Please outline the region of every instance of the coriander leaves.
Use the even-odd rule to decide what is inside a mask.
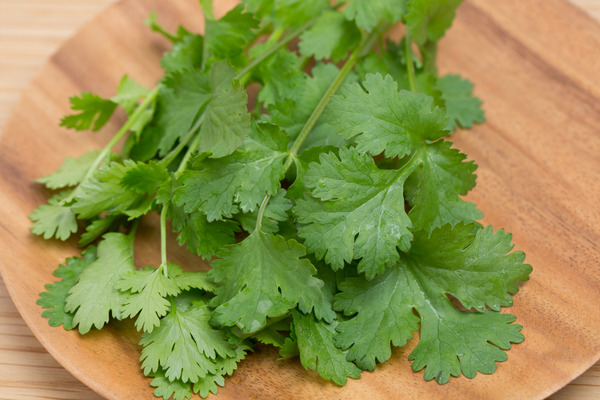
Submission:
[[[106,125],[118,105],[125,110],[129,118],[103,149],[67,159],[57,171],[37,180],[50,190],[61,190],[32,213],[32,233],[64,241],[81,230],[82,258],[70,258],[54,273],[63,280],[47,285],[39,301],[50,324],[86,333],[115,319],[129,319],[141,334],[141,367],[158,397],[181,399],[217,393],[257,341],[277,347],[282,358],[298,357],[303,366],[340,386],[391,358],[392,346],[402,346],[420,329],[419,343],[409,357],[415,371],[425,370],[424,379],[445,383],[453,376],[493,372],[512,344],[524,340],[513,315],[500,313],[532,271],[521,252],[514,252],[510,234],[476,223],[484,214],[464,197],[475,187],[477,166],[447,140],[454,130],[485,121],[480,99],[473,96],[473,83],[457,75],[437,75],[437,42],[450,26],[460,1],[349,1],[333,6],[326,0],[246,0],[216,20],[218,3],[202,0],[206,29],[202,35],[181,27],[169,33],[152,14],[147,25],[173,43],[160,62],[166,74],[150,91],[126,75],[110,100],[87,92],[71,99],[74,112],[61,123],[78,130],[97,130]],[[160,217],[160,264],[141,268],[134,263],[134,242],[140,219],[155,213]],[[177,242],[198,257],[198,262],[179,266],[171,261],[169,225],[177,235]],[[397,22],[404,22],[406,35],[398,44],[383,36]],[[200,258],[210,262],[210,271],[198,270]],[[113,149],[122,138],[126,140],[119,154]]]

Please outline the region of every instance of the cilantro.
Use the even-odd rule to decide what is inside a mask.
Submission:
[[[212,65],[208,74],[198,70],[186,70],[178,72],[170,76],[166,83],[168,88],[164,92],[165,100],[164,109],[161,114],[159,122],[164,131],[159,147],[161,154],[165,155],[172,147],[176,140],[181,140],[192,127],[194,123],[201,122],[198,133],[201,140],[198,150],[202,152],[210,152],[214,158],[222,157],[231,153],[240,146],[249,132],[250,119],[246,108],[247,96],[246,92],[233,80],[234,72],[225,62],[217,62]]]
[[[75,215],[70,207],[57,204],[40,205],[29,217],[34,223],[32,227],[32,232],[37,235],[42,235],[44,239],[49,239],[53,237],[63,241],[69,238],[71,234],[76,232],[78,227]]]
[[[237,325],[243,332],[254,332],[265,326],[267,317],[278,317],[297,305],[304,312],[309,312],[317,304],[322,301],[321,287],[324,283],[314,276],[316,270],[309,260],[299,258],[305,256],[305,251],[302,245],[293,240],[286,241],[283,237],[256,231],[239,244],[225,247],[219,254],[220,259],[213,262],[210,274],[217,283],[224,282],[216,291],[216,296],[210,304],[216,306],[214,321],[222,325],[231,326]]]
[[[346,353],[334,346],[333,337],[337,321],[331,324],[321,321],[316,321],[311,315],[307,315],[294,311],[293,313],[295,334],[297,338],[298,348],[301,361],[304,367],[317,370],[320,376],[339,385],[345,385],[348,377],[356,379],[360,377],[361,371],[356,365],[346,359]]]
[[[124,317],[133,317],[139,314],[136,320],[136,329],[150,332],[161,323],[159,318],[165,315],[169,309],[170,304],[166,297],[176,295],[180,292],[180,288],[171,274],[176,265],[172,265],[166,266],[162,265],[156,269],[150,268],[129,272],[123,275],[119,281],[115,284],[115,288],[127,296],[123,302],[122,313]],[[169,274],[164,273],[168,267]]]
[[[390,22],[396,22],[400,20],[406,11],[408,0],[351,0],[343,12],[345,17],[350,20],[355,19],[358,26],[370,31],[382,20]]]
[[[97,254],[95,246],[90,246],[82,252],[81,257],[68,258],[64,264],[59,266],[54,275],[62,279],[51,284],[45,286],[46,291],[41,293],[37,303],[46,310],[42,313],[42,317],[49,318],[49,326],[58,326],[63,325],[65,330],[69,330],[74,328],[73,319],[73,314],[65,311],[65,305],[69,292],[76,283],[77,279],[85,269],[97,259]]]
[[[84,269],[78,278],[76,283],[70,290],[66,299],[65,312],[74,313],[73,326],[78,326],[80,333],[85,334],[93,327],[100,329],[108,322],[110,315],[118,320],[122,318],[121,306],[125,296],[113,287],[127,273],[135,270],[133,259],[133,237],[118,233],[107,233],[98,246],[98,258]]]
[[[277,23],[282,26],[289,27],[293,26],[295,27],[300,26],[308,22],[312,19],[320,15],[329,8],[329,0],[274,0],[274,7]]]
[[[172,306],[167,316],[160,320],[160,325],[150,333],[144,333],[140,342],[143,347],[141,359],[145,375],[156,371],[160,368],[164,369],[166,377],[170,380],[180,379],[194,383],[210,374],[214,374],[218,371],[214,361],[217,355],[224,357],[231,357],[235,355],[232,345],[228,342],[224,332],[213,328],[209,325],[210,311],[202,301],[197,301],[187,310],[181,311]]]
[[[337,61],[345,57],[350,49],[356,46],[360,41],[360,32],[353,23],[346,20],[340,13],[332,11],[328,11],[321,14],[313,26],[300,36],[299,50],[302,55],[306,57],[314,56],[316,60],[330,59]],[[330,40],[322,40],[325,36]]]
[[[201,256],[205,259],[210,259],[218,250],[224,246],[235,242],[235,233],[239,230],[238,226],[234,221],[228,220],[209,222],[204,214],[198,211],[190,213],[186,213],[181,207],[172,207],[171,214],[174,232],[180,232],[177,238],[180,245],[186,245],[187,249],[191,252]]]
[[[206,23],[205,44],[211,53],[215,55],[218,59],[230,59],[241,53],[249,42],[255,37],[254,31],[258,26],[258,22],[251,13],[243,13],[243,5],[238,5],[219,20],[207,19]]]
[[[435,378],[441,383],[447,382],[450,375],[457,376],[462,372],[468,377],[473,377],[477,371],[491,373],[495,368],[495,361],[504,361],[507,355],[499,349],[508,349],[511,344],[523,341],[519,325],[506,325],[515,320],[513,316],[485,310],[486,305],[495,310],[512,304],[512,298],[507,292],[517,293],[518,282],[527,280],[532,267],[522,263],[524,258],[522,253],[508,253],[512,248],[509,235],[501,231],[493,233],[491,226],[472,235],[473,225],[461,224],[452,229],[448,224],[434,231],[430,238],[422,230],[417,234],[411,251],[401,257],[398,265],[388,269],[384,274],[370,281],[360,278],[351,278],[342,284],[334,305],[336,309],[355,317],[341,323],[337,329],[336,343],[341,347],[349,350],[348,357],[363,368],[373,370],[376,361],[383,362],[391,356],[390,345],[402,346],[418,328],[419,320],[421,325],[420,343],[409,357],[415,360],[413,368],[416,372],[427,365],[426,380]],[[445,293],[453,294],[467,309],[473,307],[482,313],[456,310],[451,304]],[[372,337],[381,338],[373,342]],[[413,308],[420,314],[415,315]]]
[[[165,70],[166,74],[169,74],[180,71],[190,69],[200,68],[202,64],[204,44],[204,40],[203,36],[189,34],[184,36],[181,40],[173,45],[172,51],[165,54],[161,61],[161,65]]]
[[[98,156],[100,151],[93,150],[84,154],[76,159],[72,158],[67,158],[58,170],[37,180],[37,182],[44,184],[48,189],[59,189],[76,185],[82,182],[86,172],[92,165]]]
[[[138,99],[146,97],[150,93],[150,89],[145,88],[127,75],[125,75],[122,79],[117,89],[117,95],[110,100],[123,107],[128,114],[132,114],[135,110],[138,104]]]
[[[436,64],[439,40],[450,26],[461,0],[346,0],[246,0],[216,20],[212,0],[200,0],[205,22],[204,35],[180,27],[174,32],[167,31],[151,13],[147,26],[169,40],[173,46],[161,59],[164,75],[153,89],[146,89],[126,74],[110,99],[87,92],[71,99],[74,114],[63,118],[61,125],[79,130],[100,130],[120,106],[128,118],[103,149],[67,159],[58,170],[37,180],[50,190],[61,190],[31,213],[32,233],[65,241],[83,227],[78,245],[87,247],[79,258],[70,258],[54,272],[60,280],[48,285],[38,301],[52,326],[77,327],[82,334],[104,327],[111,319],[130,319],[141,335],[141,366],[157,397],[180,400],[216,394],[256,342],[276,347],[282,359],[297,357],[305,368],[314,370],[323,378],[341,386],[390,358],[393,346],[402,346],[420,329],[419,342],[409,356],[414,371],[424,370],[424,379],[445,383],[453,376],[492,373],[511,346],[524,340],[513,315],[502,313],[532,271],[521,252],[512,252],[511,234],[476,223],[484,214],[464,198],[475,186],[477,165],[448,140],[451,131],[485,121],[480,99],[473,96],[473,83],[457,75],[439,76]],[[139,229],[150,229],[140,219],[159,213],[160,259],[158,267],[135,268],[133,244]],[[173,264],[171,226],[178,244],[211,264]],[[384,36],[398,20],[405,24],[399,43]],[[122,151],[115,155],[112,148],[122,142]],[[97,247],[87,246],[102,237]]]
[[[127,214],[130,210],[134,210],[143,196],[138,194],[134,191],[129,189],[121,183],[125,178],[128,173],[136,168],[137,164],[131,160],[127,160],[122,164],[116,161],[101,167],[91,180],[82,184],[80,193],[75,198],[75,204],[70,208],[81,218],[90,218],[99,215],[103,212],[108,211],[115,213]]]
[[[86,246],[101,236],[115,224],[115,222],[118,222],[118,216],[114,215],[109,215],[103,218],[99,218],[92,221],[86,226],[85,231],[81,236],[79,243],[78,243],[80,247]]]
[[[284,174],[283,162],[287,154],[286,148],[287,136],[275,126],[266,124],[260,125],[254,124],[250,135],[242,146],[231,155],[221,159],[200,158],[193,165],[192,169],[184,172],[179,180],[182,186],[176,189],[174,195],[175,203],[184,207],[187,212],[199,210],[206,214],[209,221],[230,217],[240,211],[247,212],[253,212],[266,194],[273,195],[277,192]]]
[[[274,55],[270,57],[253,71],[253,75],[256,80],[263,83],[257,99],[267,106],[290,98],[294,98],[297,91],[301,89],[305,83],[306,79],[306,75],[301,70],[302,60],[294,53],[286,49],[279,49]],[[274,46],[272,43],[266,43],[257,45],[251,49],[250,54],[252,57],[256,57],[266,52]]]
[[[463,0],[412,0],[408,2],[408,8],[406,18],[406,23],[407,29],[410,29],[412,36],[416,43],[420,45],[430,41],[437,42],[451,25],[457,8]]]
[[[312,76],[306,79],[305,83],[302,89],[290,96],[290,99],[285,100],[274,105],[269,108],[272,122],[278,125],[287,132],[290,137],[294,139],[297,137],[305,123],[325,93],[329,84],[333,81],[340,71],[334,64],[328,64],[318,63],[311,71]],[[314,146],[323,146],[328,145],[339,146],[343,146],[346,142],[343,137],[337,135],[335,130],[329,123],[325,121],[328,115],[323,115],[316,123],[310,136],[307,141],[303,143],[302,150]],[[352,77],[346,80],[351,81]]]
[[[449,132],[445,130],[448,120],[443,110],[434,106],[431,97],[402,90],[398,91],[397,83],[389,76],[383,77],[379,74],[367,75],[366,79],[362,84],[366,91],[357,84],[345,85],[332,100],[329,109],[331,116],[330,122],[336,127],[339,134],[356,142],[358,150],[368,152],[375,155],[385,152],[386,157],[403,156],[409,154],[424,140],[432,141],[444,136]]]
[[[446,75],[437,80],[436,86],[440,91],[445,104],[447,114],[450,119],[448,129],[453,130],[459,125],[463,128],[471,128],[474,123],[481,123],[485,121],[484,113],[481,107],[482,102],[476,97],[472,97],[473,84],[457,75]]]
[[[318,258],[322,258],[335,269],[343,268],[344,262],[349,262],[354,258],[362,258],[358,268],[370,277],[382,272],[385,266],[396,262],[399,256],[397,249],[408,251],[412,239],[411,222],[404,209],[403,190],[403,182],[408,172],[382,171],[377,168],[372,158],[355,150],[341,148],[339,160],[333,153],[321,155],[320,164],[311,164],[304,178],[306,186],[314,188],[312,194],[323,202],[314,199],[298,200],[297,211],[301,223],[306,225],[301,228],[299,234],[304,240],[308,250],[315,253]]]
[[[80,111],[79,113],[67,116],[62,119],[59,125],[80,131],[91,129],[94,131],[100,130],[108,121],[116,109],[117,104],[111,100],[102,98],[92,93],[83,92],[79,97],[75,96],[70,98],[71,106],[74,111]]]

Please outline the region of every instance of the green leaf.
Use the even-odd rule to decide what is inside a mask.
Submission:
[[[463,0],[412,0],[408,2],[408,12],[406,18],[406,26],[411,32],[412,38],[418,45],[422,45],[429,41],[436,42],[445,34],[446,30],[450,27],[455,16],[456,10]]]
[[[172,147],[177,140],[185,137],[196,121],[202,118],[202,123],[197,134],[201,138],[198,151],[211,153],[211,157],[218,158],[230,154],[241,145],[250,131],[250,116],[247,110],[247,94],[243,87],[234,78],[235,72],[224,60],[212,64],[208,75],[198,70],[187,70],[173,74],[166,82],[169,88],[163,92],[164,100],[162,104],[163,109],[160,115],[159,125],[165,130],[159,146],[160,154],[165,155]]]
[[[272,122],[278,125],[287,132],[292,140],[296,138],[330,85],[339,73],[339,69],[333,64],[318,63],[312,70],[311,77],[306,79],[301,92],[294,94],[294,97],[285,101],[274,105],[269,108],[269,112],[272,116]],[[335,130],[331,125],[327,123],[329,118],[327,113],[328,108],[326,108],[324,113],[315,125],[308,138],[301,148],[301,152],[309,147],[330,145],[337,146],[343,146],[347,143],[344,138],[336,134]],[[351,74],[345,82],[352,81],[353,78]]]
[[[70,98],[72,111],[81,111],[75,114],[66,116],[61,120],[60,125],[70,129],[74,129],[80,131],[91,129],[96,132],[105,125],[111,117],[118,105],[111,100],[106,99],[94,94],[86,92],[82,92],[80,96],[74,96]]]
[[[58,269],[54,271],[54,275],[62,279],[45,286],[46,291],[40,293],[40,297],[36,303],[46,310],[42,313],[42,317],[49,318],[48,322],[50,326],[56,327],[62,324],[66,330],[70,330],[74,328],[73,319],[73,314],[65,311],[65,307],[66,299],[70,290],[75,284],[82,271],[97,259],[97,254],[95,246],[90,246],[82,252],[81,257],[68,258],[64,265],[59,265]]]
[[[86,246],[98,238],[107,231],[111,228],[116,221],[118,221],[118,216],[114,215],[109,215],[104,218],[99,218],[92,221],[86,226],[85,231],[81,236],[77,246],[81,247]]]
[[[210,276],[221,285],[216,291],[216,297],[210,302],[215,308],[214,321],[222,325],[237,326],[244,332],[248,333],[256,331],[265,326],[267,318],[280,316],[296,305],[304,312],[309,312],[324,299],[321,290],[323,282],[314,276],[316,270],[309,260],[299,258],[306,255],[304,247],[294,240],[286,240],[282,237],[255,230],[251,235],[238,244],[223,248],[218,254],[221,258],[213,262]]]
[[[423,152],[421,181],[417,191],[412,201],[414,206],[408,214],[412,221],[415,229],[423,228],[429,232],[436,228],[448,223],[454,225],[459,222],[472,222],[484,216],[476,207],[474,203],[463,200],[458,196],[467,194],[475,185],[476,176],[474,172],[477,167],[473,161],[464,162],[466,156],[457,150],[451,148],[452,143],[441,140],[432,144],[426,145]]]
[[[264,344],[271,345],[275,347],[280,348],[284,346],[286,341],[287,337],[280,333],[280,331],[271,325],[269,325],[251,337],[259,341]],[[287,320],[287,325],[288,331],[290,323]]]
[[[302,70],[302,61],[297,55],[286,48],[282,48],[255,67],[252,72],[253,78],[263,84],[258,94],[258,101],[262,102],[264,107],[290,98],[294,98],[299,90],[302,90],[306,80],[306,75]],[[272,42],[266,42],[266,43],[254,45],[249,52],[251,58],[255,59],[277,44]]]
[[[292,207],[292,201],[286,198],[286,191],[280,188],[275,196],[271,198],[264,212],[261,230],[266,233],[275,233],[279,231],[279,222],[287,221],[289,218],[289,212]],[[258,212],[256,209],[254,212],[236,215],[236,218],[240,223],[243,229],[248,232],[251,232],[255,229]]]
[[[141,359],[143,371],[147,375],[161,368],[165,370],[165,376],[170,380],[180,379],[185,382],[196,382],[210,374],[215,374],[217,370],[215,360],[217,356],[228,357],[235,357],[235,352],[226,337],[224,331],[214,329],[209,325],[210,311],[208,306],[201,301],[197,301],[188,310],[180,311],[174,306],[165,317],[160,320],[160,325],[150,333],[143,333],[140,343],[143,347]]]
[[[245,48],[249,42],[255,38],[255,31],[258,27],[259,23],[251,13],[243,13],[244,8],[243,5],[238,5],[219,20],[213,20],[209,19],[206,21],[205,36],[205,43],[211,53],[215,55],[218,59],[230,59],[240,54]]]
[[[53,237],[63,241],[68,239],[72,233],[77,232],[78,228],[75,215],[70,207],[57,204],[40,205],[29,217],[34,223],[31,229],[34,234],[38,235],[42,235],[44,239],[49,239]]]
[[[385,267],[394,264],[399,258],[397,247],[402,251],[408,251],[412,237],[410,230],[411,222],[404,209],[403,184],[410,172],[402,170],[379,170],[370,156],[363,154],[352,148],[341,148],[339,154],[339,159],[332,153],[321,155],[320,164],[312,163],[304,176],[305,185],[312,189],[312,195],[322,201],[312,199],[298,200],[296,210],[300,223],[305,225],[300,228],[299,236],[305,239],[305,245],[309,252],[314,252],[318,259],[322,258],[335,269],[343,268],[345,262],[362,258],[358,265],[358,270],[365,273],[368,279],[383,271]]]
[[[235,355],[231,357],[218,357],[215,362],[216,370],[215,374],[210,374],[196,382],[193,386],[194,393],[198,393],[202,398],[208,397],[209,393],[217,394],[218,389],[217,385],[223,387],[225,382],[224,377],[232,374],[237,368],[237,364],[244,359],[248,351],[252,349],[248,343],[249,342],[238,340],[230,340],[230,343],[235,346]]]
[[[66,158],[62,165],[57,171],[36,180],[36,182],[44,184],[49,189],[54,190],[76,185],[81,182],[100,153],[96,149],[83,154],[77,158]]]
[[[244,4],[249,12],[253,13],[258,18],[262,19],[266,19],[273,12],[274,8],[275,0],[242,0],[242,4]]]
[[[253,124],[252,133],[246,140],[244,144],[231,155],[220,159],[211,159],[207,158],[194,162],[193,169],[185,171],[179,180],[182,185],[174,191],[174,200],[177,205],[183,206],[188,213],[198,210],[207,215],[208,221],[212,221],[226,217],[230,218],[241,210],[245,212],[253,212],[266,195],[275,195],[280,186],[280,181],[284,175],[283,163],[288,153],[286,149],[287,141],[287,136],[275,126],[268,124],[257,125]]]
[[[208,275],[208,271],[196,271],[192,272],[185,272],[175,275],[175,281],[178,287],[183,291],[194,289],[198,289],[212,293],[216,290],[216,286],[213,282]]]
[[[75,196],[75,203],[71,208],[79,217],[84,219],[94,217],[106,211],[116,214],[125,214],[128,210],[132,210],[136,208],[142,200],[143,196],[127,188],[121,184],[127,173],[137,167],[136,163],[130,160],[125,160],[122,164],[118,162],[112,162],[99,168],[91,179],[81,185],[79,193]]]
[[[410,0],[350,0],[348,5],[343,11],[343,15],[349,20],[356,20],[356,25],[370,32],[376,25],[382,21],[386,21],[390,23],[394,23],[400,20],[406,12],[407,4]]]
[[[461,224],[453,228],[447,225],[433,232],[430,238],[423,230],[417,233],[410,253],[402,256],[399,263],[371,281],[360,278],[350,278],[340,286],[341,293],[337,295],[334,308],[354,317],[341,323],[337,326],[336,346],[348,350],[348,359],[356,362],[361,368],[373,370],[377,361],[384,362],[391,356],[390,342],[395,346],[402,346],[411,337],[413,331],[421,327],[420,342],[410,356],[415,372],[426,366],[425,380],[435,379],[440,383],[446,383],[451,375],[458,376],[461,372],[471,379],[478,371],[491,374],[496,368],[495,361],[506,361],[506,353],[502,351],[510,348],[510,343],[520,343],[524,338],[519,332],[521,325],[511,324],[515,316],[485,310],[486,303],[496,309],[513,303],[507,292],[518,292],[518,281],[527,280],[532,267],[523,263],[524,257],[522,252],[507,253],[512,249],[511,236],[500,230],[494,234],[491,226],[472,234],[474,226]],[[453,307],[446,294],[452,294],[468,308],[475,307],[483,312],[460,311]]]
[[[296,340],[293,324],[292,322],[292,330],[290,333],[290,337],[286,338],[284,343],[279,350],[280,359],[288,359],[300,356],[299,355],[299,351],[297,339]]]
[[[113,287],[127,272],[135,271],[133,259],[133,237],[120,233],[107,233],[98,246],[98,258],[83,271],[67,297],[65,310],[70,313],[74,313],[73,326],[78,326],[80,334],[85,334],[93,327],[100,329],[108,322],[111,314],[113,318],[122,319],[121,305],[126,297]]]
[[[224,246],[235,242],[235,233],[239,231],[238,225],[235,221],[227,220],[209,222],[204,214],[198,211],[186,213],[182,207],[174,206],[170,208],[170,218],[172,218],[174,232],[179,232],[178,239],[180,246],[186,245],[186,248],[191,252],[200,256],[204,259],[209,260],[215,255],[218,250]]]
[[[127,75],[125,75],[121,80],[117,90],[117,95],[110,99],[125,109],[128,114],[132,114],[137,107],[139,99],[147,96],[151,91],[138,83]]]
[[[158,162],[152,160],[147,163],[138,162],[134,168],[127,169],[121,181],[121,185],[140,194],[152,194],[156,192],[158,188],[171,178],[167,168]]]
[[[181,26],[178,27],[178,31],[174,34],[169,33],[165,28],[158,23],[157,13],[153,11],[149,13],[148,19],[144,20],[144,24],[150,28],[153,31],[160,34],[173,43],[177,43],[184,37],[190,33],[187,30]]]
[[[157,397],[161,397],[165,400],[181,400],[190,399],[192,395],[191,388],[191,383],[185,382],[180,379],[171,380],[166,377],[164,370],[160,369],[149,376],[153,378],[149,385],[156,388],[153,393]]]
[[[298,27],[321,15],[324,11],[330,8],[329,0],[275,0],[275,7],[276,21],[279,26],[287,28],[294,27]]]
[[[314,56],[318,60],[331,59],[336,62],[346,57],[348,51],[356,47],[361,39],[361,33],[352,22],[346,20],[341,13],[334,11],[327,11],[322,13],[313,26],[303,33],[300,37],[299,50],[302,55],[306,57]]]
[[[450,118],[448,129],[454,130],[459,126],[463,128],[471,128],[474,123],[481,123],[485,121],[484,111],[481,107],[482,103],[481,100],[473,95],[473,84],[469,81],[457,75],[445,75],[437,80],[436,88],[441,91],[441,96],[445,103],[447,116]]]
[[[425,140],[433,141],[447,134],[446,127],[448,120],[443,110],[433,106],[433,99],[427,95],[398,90],[397,84],[390,75],[384,78],[378,74],[368,74],[363,84],[364,88],[357,84],[346,85],[341,88],[338,95],[333,96],[328,108],[330,117],[328,122],[336,127],[338,134],[356,142],[358,150],[375,155],[385,152],[385,156],[390,158],[410,154]]]
[[[355,379],[359,379],[362,371],[352,362],[346,360],[346,353],[336,347],[334,343],[334,337],[337,320],[329,324],[322,321],[318,321],[311,315],[305,315],[293,310],[294,329],[297,340],[300,358],[303,366],[308,369],[316,370],[320,376],[337,384],[342,386],[346,384],[348,376]]]
[[[151,267],[143,270],[132,271],[124,274],[114,287],[125,296],[122,306],[122,313],[123,317],[137,317],[135,321],[135,325],[138,331],[151,332],[160,325],[160,318],[167,314],[170,308],[170,304],[166,297],[177,295],[181,290],[174,278],[175,272],[181,272],[180,268],[175,264],[170,264],[167,269],[168,275],[165,274],[165,265],[155,269]]]
[[[202,64],[204,43],[204,39],[202,35],[190,34],[185,36],[178,42],[174,43],[171,52],[164,53],[161,64],[167,76],[173,73],[189,69],[200,68]]]

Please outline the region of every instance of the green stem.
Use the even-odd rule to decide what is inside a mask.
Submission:
[[[411,31],[407,30],[405,35],[404,42],[404,46],[405,60],[407,68],[408,77],[410,88],[412,92],[416,93],[418,92],[416,82],[413,58],[412,47],[411,49],[412,41],[410,36],[410,32]]]
[[[256,227],[256,231],[261,231],[262,225],[263,216],[269,201],[271,197],[270,195],[266,195],[263,200],[260,207],[259,211],[257,215]]]
[[[398,180],[405,181],[414,171],[422,162],[423,158],[423,150],[419,147],[412,155],[410,159],[400,168],[397,170],[397,174],[395,176],[394,181]]]
[[[427,41],[424,45],[419,48],[421,54],[423,65],[423,69],[425,72],[435,76],[437,73],[436,58],[437,60],[437,51],[438,49],[436,41]]]
[[[199,145],[201,140],[201,136],[199,134],[190,145],[183,158],[178,168],[175,173],[176,178],[177,177],[186,169],[187,165],[188,162],[191,157],[191,156],[197,149]],[[201,118],[200,117],[199,121],[203,119]]]
[[[234,78],[234,79],[239,81],[256,66],[272,55],[280,49],[288,46],[290,42],[296,38],[314,24],[317,18],[315,18],[296,30],[287,35],[279,42],[274,46],[269,49],[260,55],[249,64],[240,71],[238,73]],[[273,34],[274,34],[278,31],[276,29]]]
[[[160,226],[161,248],[161,264],[160,268],[162,268],[165,276],[168,276],[167,263],[167,249],[166,226],[166,221],[168,210],[168,204],[165,204],[161,210],[160,219]]]
[[[177,156],[181,151],[188,143],[201,126],[203,119],[201,116],[194,124],[190,129],[184,139],[179,143],[177,147],[173,150],[158,163],[163,166],[168,166]]]
[[[349,57],[336,77],[322,97],[300,132],[290,149],[287,159],[284,165],[284,169],[286,172],[297,158],[297,155],[302,145],[314,127],[329,102],[332,95],[335,94],[354,67],[359,58],[366,50],[371,48],[381,32],[386,29],[375,29],[368,35],[367,35]],[[256,230],[260,230],[262,226],[262,218],[270,199],[270,195],[266,195],[263,200],[257,216]]]
[[[96,158],[86,173],[81,182],[69,196],[63,200],[61,204],[66,204],[73,200],[80,190],[81,186],[89,180],[103,161],[109,156],[112,149],[122,138],[127,133],[131,127],[140,117],[146,109],[156,98],[160,89],[160,85],[157,85],[147,96],[125,123],[105,147]]]
[[[137,231],[139,224],[139,218],[137,219],[135,219],[133,223],[130,231],[128,235],[133,239]]]
[[[379,34],[379,30],[375,29],[367,36],[363,40],[359,46],[354,51],[347,60],[338,74],[325,93],[320,100],[313,112],[310,116],[297,137],[290,150],[290,154],[284,166],[286,171],[290,167],[304,142],[312,130],[329,102],[332,95],[335,94],[354,67],[359,58],[365,50],[370,48],[376,40]]]

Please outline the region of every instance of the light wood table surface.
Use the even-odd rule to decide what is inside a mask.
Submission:
[[[47,58],[68,38],[95,15],[116,0],[0,0],[0,135],[13,107],[19,99],[20,94]],[[66,371],[48,354],[26,326],[9,297],[4,284],[0,278],[0,400],[38,399],[52,399],[95,400],[102,399]],[[550,398],[553,400],[585,400],[600,399],[600,362],[576,380]],[[569,0],[585,11],[600,22],[600,0]]]

